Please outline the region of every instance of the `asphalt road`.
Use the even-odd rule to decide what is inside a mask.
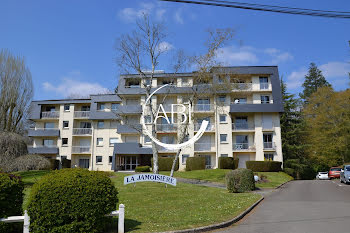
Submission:
[[[339,180],[331,181],[322,181],[314,180],[312,181],[293,181],[288,183],[278,190],[265,197],[265,200],[261,203],[247,216],[233,226],[224,229],[213,231],[216,233],[308,233],[350,233],[350,185],[340,184]]]

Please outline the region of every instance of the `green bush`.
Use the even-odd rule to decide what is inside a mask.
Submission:
[[[159,171],[171,171],[172,166],[174,158],[170,157],[159,157],[158,160],[158,167]],[[177,160],[175,167],[175,171],[177,171],[179,168],[179,161]],[[151,161],[153,167],[153,158]]]
[[[229,192],[238,193],[246,192],[249,191],[253,191],[255,188],[254,174],[252,170],[241,168],[237,168],[239,169],[233,170],[231,171],[226,174],[226,185]]]
[[[235,159],[232,157],[219,157],[219,168],[222,169],[236,169],[238,166],[239,159]]]
[[[282,162],[272,161],[246,161],[246,167],[254,172],[277,172],[281,171]]]
[[[20,178],[14,175],[5,173],[0,173],[0,218],[4,218],[10,216],[18,216],[22,215],[23,192],[24,186]],[[19,223],[4,223],[0,222],[0,232],[8,232],[6,233],[18,232],[23,224]]]
[[[188,157],[186,161],[186,171],[199,170],[204,170],[205,168],[205,157]]]
[[[135,172],[150,172],[150,166],[138,166],[135,168]]]
[[[295,170],[292,168],[284,168],[283,171],[287,174],[293,177],[297,176],[296,175]]]
[[[109,177],[104,172],[95,172],[84,169],[77,168],[75,169],[64,169],[54,171],[41,178],[38,182],[33,185],[29,198],[28,213],[30,217],[30,231],[38,233],[54,232],[57,233],[102,232],[110,220],[105,215],[116,209],[116,205],[118,201],[117,195],[118,193]]]

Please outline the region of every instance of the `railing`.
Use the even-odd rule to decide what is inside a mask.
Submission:
[[[255,126],[247,123],[232,123],[232,130],[235,131],[253,130],[255,130]]]
[[[27,146],[27,148],[57,148],[57,145],[36,145],[34,146]]]
[[[275,150],[276,148],[276,144],[273,142],[264,142],[263,145],[264,145],[264,149],[271,150]]]
[[[241,91],[248,91],[252,90],[252,83],[231,83],[231,88],[232,90]]]
[[[214,131],[215,129],[215,125],[209,123],[205,131]],[[194,131],[198,131],[200,128],[201,124],[197,123],[195,124],[194,125]]]
[[[213,151],[215,146],[215,144],[213,143],[195,143],[194,146],[194,151]]]
[[[261,99],[260,103],[263,104],[273,104],[273,100],[263,101]]]
[[[173,132],[177,131],[177,124],[157,124],[156,126],[156,130],[158,131],[169,132]]]
[[[59,130],[59,128],[42,128],[32,127],[34,128],[30,128],[30,130],[39,130],[48,131]]]
[[[86,154],[91,153],[91,147],[89,146],[72,146],[72,153]]]
[[[23,222],[23,233],[29,233],[30,227],[30,218],[28,215],[27,210],[25,210],[25,212],[24,216],[12,216],[5,218],[0,218],[0,222],[9,223],[19,222]],[[109,214],[105,215],[108,217],[109,216],[118,216],[118,233],[124,233],[124,228],[125,210],[125,206],[122,204],[119,205],[119,210],[113,211]]]
[[[233,150],[236,151],[248,151],[255,150],[255,145],[249,145],[249,143],[233,143]]]
[[[238,100],[231,102],[231,104],[254,104],[253,101],[246,101],[248,100],[244,101],[236,101]]]
[[[60,115],[58,111],[57,112],[55,111],[51,112],[42,112],[41,114],[41,118],[59,118],[59,114]]]
[[[198,112],[202,112],[213,111],[214,109],[214,105],[210,104],[195,104],[194,107],[194,111]]]
[[[139,85],[126,85],[125,88],[140,88],[141,87],[140,83]]]
[[[73,135],[91,135],[92,133],[92,129],[90,128],[73,128]]]
[[[260,90],[268,90],[269,88],[269,83],[260,83]]]
[[[75,111],[74,113],[74,117],[77,118],[89,118],[90,114],[90,111]]]

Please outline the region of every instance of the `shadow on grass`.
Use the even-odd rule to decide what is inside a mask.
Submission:
[[[139,226],[142,223],[136,220],[130,219],[125,219],[125,232],[128,232],[140,229]],[[118,218],[113,218],[113,221],[109,224],[106,232],[104,233],[117,233],[118,231]]]

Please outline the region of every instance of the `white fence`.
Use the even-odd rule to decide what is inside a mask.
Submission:
[[[24,222],[23,227],[23,233],[29,233],[30,225],[30,218],[27,213],[27,210],[25,210],[25,212],[24,216],[11,216],[7,218],[0,218],[0,222],[12,223],[15,222]],[[122,204],[119,205],[119,210],[113,211],[109,214],[105,215],[108,216],[118,216],[118,233],[124,233],[124,224],[125,206]]]

